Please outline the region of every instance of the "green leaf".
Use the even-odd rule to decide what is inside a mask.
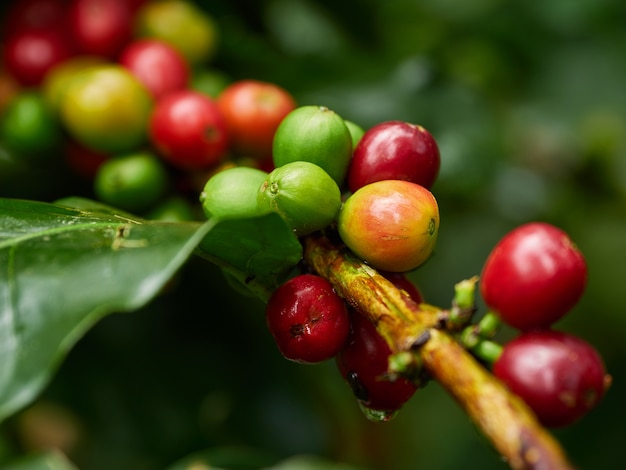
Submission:
[[[302,259],[302,245],[293,232],[277,214],[272,213],[259,217],[222,221],[209,233],[205,236],[199,246],[199,254],[220,266],[231,276],[262,299],[266,301],[271,292],[288,276],[292,269]]]
[[[105,215],[109,215],[117,219],[121,217],[138,222],[138,217],[121,209],[116,208],[95,200],[79,197],[71,196],[56,200],[54,204],[80,210],[86,213],[96,213],[100,217]]]
[[[146,222],[94,202],[81,199],[68,199],[60,202],[67,205],[0,198],[0,365],[0,421],[33,400],[48,382],[57,366],[77,340],[102,317],[111,313],[132,311],[141,307],[153,298],[187,259],[214,224],[191,222],[182,223]]]
[[[3,467],[3,470],[76,470],[78,469],[61,454],[56,452],[50,452],[45,454],[39,454],[20,458],[7,466]]]

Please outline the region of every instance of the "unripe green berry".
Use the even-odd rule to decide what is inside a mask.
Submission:
[[[94,191],[98,199],[105,203],[130,211],[143,211],[154,205],[164,194],[169,183],[167,171],[159,158],[150,152],[139,152],[112,158],[103,163],[99,168],[94,181]]]
[[[329,225],[336,217],[341,206],[341,193],[339,187],[329,174],[316,164],[303,161],[298,161],[286,164],[273,170],[268,176],[259,189],[258,198],[259,205],[279,214],[298,236],[306,235]]]
[[[316,164],[329,174],[340,187],[343,183],[352,154],[352,137],[344,121],[338,114],[326,107],[322,106],[307,105],[296,108],[285,117],[277,129],[274,136],[272,153],[275,167],[279,167],[288,163],[299,161],[305,161]]]
[[[214,174],[206,183],[200,197],[204,213],[208,218],[227,219],[236,219],[260,216],[272,212],[268,209],[259,206],[257,202],[257,193],[261,185],[265,180],[268,174],[261,170],[249,167],[232,167]]]

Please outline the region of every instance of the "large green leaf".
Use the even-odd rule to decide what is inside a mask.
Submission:
[[[71,347],[94,323],[107,314],[135,310],[150,301],[194,251],[200,241],[211,229],[212,223],[180,223],[146,222],[90,201],[69,199],[56,204],[0,198],[0,421],[30,402],[48,382],[56,367]]]

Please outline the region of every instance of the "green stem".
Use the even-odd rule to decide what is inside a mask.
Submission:
[[[481,337],[486,338],[491,338],[497,331],[500,326],[500,319],[495,313],[491,312],[487,312],[481,319],[478,324],[478,333]]]
[[[500,321],[496,315],[488,311],[477,324],[469,325],[462,330],[458,337],[460,342],[468,349],[472,349],[476,347],[478,343],[493,336],[496,332],[500,325]]]
[[[498,358],[502,352],[503,347],[499,343],[484,339],[478,342],[471,350],[474,355],[486,363],[492,365]]]
[[[500,319],[492,312],[487,312],[477,324],[465,327],[457,337],[458,341],[467,349],[471,351],[474,355],[491,366],[499,356],[502,350],[502,346],[495,342],[490,340],[496,333],[500,325]]]
[[[451,330],[457,330],[467,325],[470,321],[476,309],[475,296],[476,285],[478,281],[478,276],[458,282],[455,286],[455,294],[452,303],[452,307],[450,311],[450,316],[448,320],[447,328]]]

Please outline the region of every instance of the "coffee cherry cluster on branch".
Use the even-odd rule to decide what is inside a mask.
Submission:
[[[376,269],[419,304],[423,301],[421,294],[408,280],[406,273],[420,267],[433,253],[439,227],[438,204],[430,189],[438,173],[440,158],[435,138],[421,126],[399,121],[383,122],[366,130],[346,121],[326,106],[304,105],[291,110],[277,126],[272,145],[272,168],[267,170],[234,168],[222,171],[208,180],[201,197],[206,216],[223,218],[277,213],[299,238],[321,230],[338,239],[360,260]],[[480,291],[492,313],[509,325],[522,331],[521,336],[503,347],[499,356],[492,357],[493,373],[526,402],[544,425],[561,426],[573,423],[598,403],[608,383],[601,357],[589,344],[570,335],[548,329],[574,306],[583,293],[587,273],[584,258],[564,232],[546,223],[529,223],[511,232],[495,247],[486,262],[481,276]],[[277,288],[266,306],[267,325],[284,357],[300,363],[314,363],[335,358],[339,370],[365,412],[374,419],[389,419],[413,394],[422,382],[390,371],[391,349],[365,314],[345,304],[324,278],[304,271]],[[244,178],[242,172],[256,173]]]
[[[243,161],[251,167],[268,165],[275,130],[282,118],[297,106],[291,94],[278,85],[248,78],[234,80],[212,65],[219,41],[216,22],[205,9],[188,0],[14,0],[6,9],[0,33],[2,52],[0,67],[0,150],[12,165],[9,169],[26,180],[25,171],[53,168],[70,184],[59,189],[73,195],[73,188],[92,190],[88,195],[105,203],[147,218],[191,219],[202,215],[196,195],[208,177],[223,166],[232,166]],[[2,178],[11,178],[3,166]]]
[[[3,53],[0,71],[0,149],[28,166],[47,163],[60,154],[64,165],[92,185],[93,195],[101,201],[147,218],[192,219],[199,214],[215,221],[256,218],[275,213],[299,239],[321,231],[339,242],[357,259],[375,269],[418,304],[425,300],[406,275],[427,261],[435,249],[439,228],[439,207],[431,190],[440,170],[440,153],[433,135],[420,125],[393,119],[365,129],[321,104],[298,104],[292,95],[278,84],[243,79],[232,81],[207,65],[215,53],[217,30],[210,15],[186,0],[16,0],[8,10],[2,33]],[[584,258],[564,231],[545,223],[529,223],[510,232],[494,248],[481,271],[480,292],[490,311],[484,318],[499,319],[520,333],[490,359],[493,373],[526,402],[545,426],[563,426],[574,422],[599,403],[610,381],[598,351],[581,339],[552,327],[577,304],[584,291],[587,273]],[[392,416],[419,388],[417,381],[390,371],[391,349],[365,314],[346,304],[328,281],[302,265],[294,266],[292,277],[274,290],[266,306],[267,326],[285,358],[302,363],[316,363],[332,359],[364,411],[380,421]],[[494,326],[480,330],[482,321],[463,330],[458,341],[479,357],[475,343],[493,338]]]
[[[336,235],[356,256],[385,274],[390,281],[408,293],[416,303],[422,301],[420,291],[406,278],[406,272],[417,268],[426,261],[434,250],[439,226],[439,214],[436,200],[429,189],[439,171],[439,150],[431,134],[421,126],[399,121],[388,121],[364,130],[356,124],[343,118],[327,106],[302,105],[289,112],[276,128],[271,149],[272,167],[266,170],[236,167],[219,171],[206,182],[200,197],[206,216],[223,220],[277,213],[298,238],[322,231]],[[417,385],[407,378],[386,374],[392,350],[366,316],[346,304],[327,280],[304,269],[276,289],[267,303],[266,314],[267,325],[281,353],[288,359],[302,363],[314,363],[336,358],[339,371],[351,388],[363,409],[378,419],[386,419],[401,407],[415,392]],[[381,146],[381,140],[394,143],[389,147]]]

